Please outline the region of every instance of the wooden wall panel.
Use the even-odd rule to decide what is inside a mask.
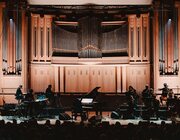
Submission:
[[[127,66],[122,66],[122,92],[126,92],[127,90],[127,77],[128,79],[127,75],[128,77],[127,72]]]
[[[102,69],[101,68],[96,66],[92,66],[91,68],[90,66],[90,89],[92,89],[96,87],[101,87],[99,91],[102,91],[103,90],[102,83],[103,78],[102,77]]]
[[[105,92],[116,92],[116,79],[115,66],[104,66],[106,67],[98,66],[68,66],[66,67],[65,68],[65,92],[87,92],[98,86],[99,86],[102,88],[98,91]]]
[[[59,84],[60,80],[59,82],[59,76],[60,72],[59,71],[59,67],[54,67],[54,78],[55,86],[55,90],[53,91],[58,92],[59,92]]]
[[[65,77],[64,66],[60,66],[59,70],[60,68],[59,73],[60,71],[59,77],[60,75],[59,80],[60,78],[59,86],[60,92],[64,92],[65,87],[64,89],[65,83]],[[55,84],[56,84],[56,83],[55,82]]]
[[[78,87],[78,91],[81,92],[88,92],[89,90],[89,78],[90,80],[89,71],[89,67],[87,66],[81,66],[83,67],[78,67],[78,82],[77,80]]]
[[[120,93],[122,92],[122,67],[118,66],[116,68],[116,81],[117,79],[116,86],[117,92]]]
[[[102,69],[102,92],[116,92],[116,77],[115,68],[117,67],[110,66],[106,66],[108,67],[104,67],[100,68]]]
[[[147,65],[138,65],[134,66],[128,66],[127,71],[128,76],[127,79],[128,77],[127,81],[128,85],[127,83],[127,90],[130,85],[134,87],[138,93],[141,93],[147,83],[149,86],[150,82],[150,73],[149,75],[150,71],[149,66]]]
[[[44,92],[48,86],[49,84],[53,84],[52,85],[54,91],[54,72],[53,67],[52,67],[48,65],[35,65],[31,64],[30,69],[31,76],[30,77],[31,81],[30,79],[30,87],[36,92]]]
[[[78,80],[78,71],[77,67],[72,66],[69,66],[65,67],[65,92],[78,92],[78,82],[77,84]]]
[[[0,90],[2,86],[1,83],[2,78],[3,74],[2,69],[3,69],[2,64],[2,58],[3,60],[2,52],[3,48],[2,50],[2,43],[3,39],[2,38],[2,34],[0,37]],[[0,3],[0,33],[2,33],[3,29],[3,22],[2,24],[3,19],[2,21],[3,13],[2,15],[3,12],[2,7],[3,9],[2,5],[4,4]]]
[[[73,92],[80,93],[85,93],[92,90],[94,88],[98,86],[101,87],[99,91],[101,92],[114,93],[119,92],[119,88],[120,88],[120,92],[125,92],[128,90],[128,86],[132,85],[138,92],[141,92],[144,88],[145,85],[150,83],[149,78],[150,80],[150,73],[149,64],[145,64],[133,65],[111,66],[76,66],[62,66],[40,65],[42,66],[35,65],[35,66],[31,64],[31,77],[30,75],[31,81],[31,88],[33,88],[35,92],[40,91],[45,91],[45,90],[48,85],[48,84],[52,84],[54,89],[54,91],[58,92],[73,93]]]

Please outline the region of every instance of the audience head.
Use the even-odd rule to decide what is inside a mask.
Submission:
[[[129,86],[129,90],[133,90],[133,87],[131,86]]]
[[[33,89],[31,89],[30,88],[29,93],[33,93]]]
[[[167,83],[162,84],[165,86],[163,87],[168,87]]]

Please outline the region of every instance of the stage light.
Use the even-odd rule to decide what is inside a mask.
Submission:
[[[98,65],[103,63],[101,62],[79,62],[80,64],[89,65]]]

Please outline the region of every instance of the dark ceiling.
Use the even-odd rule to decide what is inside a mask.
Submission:
[[[128,17],[125,15],[134,14],[138,14],[151,12],[154,10],[172,10],[174,7],[174,2],[175,0],[154,0],[153,1],[152,5],[94,5],[90,4],[84,5],[66,5],[62,6],[58,5],[29,5],[27,1],[28,0],[0,0],[0,2],[5,2],[7,6],[7,9],[11,11],[16,10],[26,10],[28,16],[28,13],[37,13],[42,15],[47,14],[55,15],[57,16],[64,15],[65,17],[74,18],[78,18],[87,15],[92,16],[90,15],[95,15],[101,17],[108,18],[106,19],[111,18],[111,20],[113,16],[114,19]],[[179,1],[180,0],[176,0],[177,1]]]

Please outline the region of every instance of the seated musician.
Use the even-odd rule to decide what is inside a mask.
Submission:
[[[48,86],[45,92],[46,98],[48,98],[48,99],[50,106],[53,106],[54,102],[55,104],[54,98],[55,100],[54,95],[52,89],[52,85],[48,85]]]
[[[25,96],[25,97],[24,101],[28,101],[29,102],[34,101],[33,91],[34,90],[30,89]]]
[[[146,107],[147,105],[149,108],[151,101],[151,99],[149,98],[151,98],[149,86],[147,85],[146,85],[144,90],[142,92],[142,99]]]
[[[138,98],[139,97],[138,94],[137,94],[135,89],[131,86],[129,86],[129,90],[126,92],[126,96],[129,108],[128,111],[129,115],[133,115],[134,107],[136,107]]]
[[[18,104],[22,102],[23,98],[22,88],[22,84],[21,86],[20,84],[16,91],[15,96],[15,97],[18,101]]]
[[[28,104],[27,105],[26,113],[28,113],[25,115],[29,115],[32,116],[34,113],[34,107],[35,107],[33,102],[34,100],[33,91],[34,90],[30,89],[29,90],[25,96],[24,103]]]
[[[163,101],[167,101],[167,100],[169,93],[170,89],[168,87],[167,83],[162,84],[164,85],[164,87],[158,90],[162,90],[162,94],[160,98],[160,101],[162,105]]]
[[[73,112],[75,119],[74,117],[75,121],[78,115],[78,113],[79,113],[82,121],[86,119],[87,116],[86,116],[85,112],[84,112],[82,107],[81,100],[77,99],[76,98],[73,102],[73,106],[72,110],[73,108]]]
[[[157,115],[159,108],[159,100],[156,99],[156,94],[154,93],[152,88],[149,89],[151,100],[151,109],[153,109],[153,112],[151,112],[155,114],[154,115],[156,114]]]
[[[169,91],[168,98],[171,99],[173,98],[174,94],[172,89],[169,89]]]

